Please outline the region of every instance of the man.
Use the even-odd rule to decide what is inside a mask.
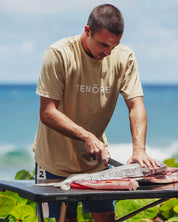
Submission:
[[[35,160],[37,163],[37,180],[44,179],[63,179],[72,174],[81,173],[89,173],[103,170],[108,167],[107,158],[109,154],[107,146],[107,142],[104,132],[111,117],[115,107],[119,93],[123,96],[128,107],[133,144],[133,153],[127,163],[138,162],[143,167],[147,165],[150,169],[157,168],[158,163],[147,155],[145,151],[145,140],[147,123],[142,91],[136,61],[132,50],[125,46],[119,45],[124,29],[124,23],[123,18],[119,10],[115,7],[108,4],[97,6],[91,13],[83,34],[61,40],[55,43],[46,50],[37,88],[37,94],[41,95],[40,106],[40,118],[38,131],[34,142],[33,149],[35,153]],[[84,202],[83,206],[86,212],[91,211],[95,222],[114,221],[114,210],[113,203],[109,201],[99,201],[96,203]],[[66,217],[66,221],[76,221],[76,204],[72,203],[68,210]],[[58,218],[60,214],[60,208],[49,205],[45,206],[48,208],[46,216]]]

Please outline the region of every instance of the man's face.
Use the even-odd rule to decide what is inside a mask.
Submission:
[[[87,38],[86,42],[87,48],[87,53],[92,57],[96,59],[102,59],[106,56],[110,55],[115,46],[117,46],[120,42],[120,40],[122,36],[122,34],[118,36],[110,32],[105,29],[101,29],[103,30],[96,32],[92,37],[90,28],[87,25],[85,28],[85,33],[87,30]]]

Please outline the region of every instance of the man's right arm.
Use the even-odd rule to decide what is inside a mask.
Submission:
[[[85,143],[86,151],[92,155],[95,155],[97,160],[100,161],[100,160],[104,161],[104,163],[107,167],[107,158],[108,154],[107,150],[105,146],[95,135],[88,131],[83,128],[74,122],[64,114],[58,110],[58,107],[60,103],[60,101],[44,97],[40,97],[40,119],[42,123],[62,134],[66,136],[71,138],[80,140],[84,142]]]

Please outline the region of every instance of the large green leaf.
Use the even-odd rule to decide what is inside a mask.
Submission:
[[[16,218],[10,214],[8,217],[8,222],[16,222]]]
[[[77,221],[82,222],[93,222],[93,220],[91,214],[92,213],[83,213],[82,203],[80,201],[77,208]]]
[[[177,204],[178,206],[178,198],[173,198],[169,200],[162,204],[160,208],[160,212],[163,216],[164,217],[167,219],[172,217],[175,216],[176,213],[173,211],[173,209]]]
[[[21,170],[18,172],[17,173],[15,177],[15,180],[29,180],[34,179],[34,172],[32,171],[28,171],[24,169],[22,170]]]
[[[164,159],[164,163],[169,167],[171,167],[176,163],[175,158],[170,158],[165,160]]]
[[[178,205],[177,205],[176,206],[175,205],[173,209],[174,211],[178,216]]]
[[[154,199],[150,200],[144,199],[140,200],[127,200],[117,201],[116,204],[116,212],[119,218],[120,218],[148,204],[155,201]],[[127,220],[128,222],[139,221],[152,221],[148,219],[154,218],[158,213],[159,211],[158,205],[154,207],[150,208],[143,211],[139,213],[133,217]]]
[[[29,216],[24,219],[23,222],[38,222],[38,217],[34,215],[30,216]]]
[[[13,209],[14,209],[16,205],[16,200],[15,202],[14,198],[6,196],[3,196],[3,194],[0,198],[0,218],[4,218],[8,216]]]
[[[6,190],[7,191],[3,192],[3,195],[8,196],[9,196],[15,199],[17,204],[26,204],[28,200],[21,197],[17,194],[17,193]]]
[[[35,213],[36,211],[36,203],[30,200],[27,200],[27,201],[26,205],[30,205],[34,210]]]
[[[175,158],[170,158],[168,159],[167,159],[163,162],[169,167],[178,167],[178,162],[176,162]]]
[[[169,219],[168,218],[168,222],[178,222],[178,217],[176,216],[174,217],[173,217]]]
[[[10,213],[19,220],[23,220],[27,217],[31,216],[35,216],[35,213],[33,209],[30,205],[18,205],[13,209],[14,210]]]

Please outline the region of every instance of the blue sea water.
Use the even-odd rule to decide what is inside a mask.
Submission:
[[[0,179],[13,179],[17,171],[21,169],[33,170],[34,166],[33,154],[31,148],[38,125],[39,111],[39,96],[35,94],[36,85],[6,85],[1,84],[0,87],[0,150]],[[143,85],[144,97],[144,101],[147,113],[148,122],[147,141],[146,140],[148,154],[161,161],[172,156],[178,159],[178,85]],[[116,159],[124,163],[130,156],[132,152],[131,136],[130,131],[128,115],[128,111],[121,95],[110,123],[106,130],[106,134],[109,142],[109,148],[112,156]]]

